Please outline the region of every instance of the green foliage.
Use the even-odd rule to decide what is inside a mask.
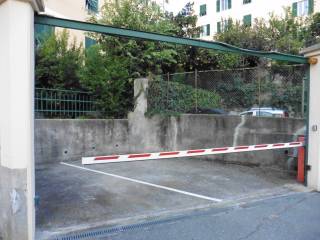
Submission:
[[[81,89],[79,81],[78,72],[80,68],[82,61],[82,46],[80,45],[78,46],[75,41],[69,41],[69,33],[65,30],[59,33],[48,35],[36,49],[36,64],[35,79],[37,87],[54,88],[77,89]]]
[[[129,73],[127,69],[127,61],[125,57],[110,55],[108,53],[104,53],[98,44],[87,49],[86,54],[85,63],[80,72],[81,85],[85,88],[88,89],[95,98],[97,102],[97,106],[101,115],[104,117],[124,117],[128,111],[132,108],[133,91],[132,82],[129,76]]]
[[[320,13],[315,13],[312,17],[310,21],[310,27],[309,32],[308,45],[314,44],[319,42],[320,36]]]
[[[268,64],[265,59],[248,56],[231,54],[185,46],[123,38],[90,33],[86,34],[97,41],[97,45],[90,48],[84,52],[82,46],[70,41],[67,31],[47,37],[36,49],[36,87],[75,89],[90,91],[97,100],[102,117],[122,117],[133,108],[133,78],[143,77],[175,72],[187,72],[196,70],[227,69],[246,67],[254,67]],[[243,48],[268,51],[278,51],[295,54],[306,44],[307,39],[319,37],[319,24],[320,14],[316,14],[312,17],[311,21],[293,17],[288,9],[284,17],[271,16],[270,20],[257,19],[251,28],[229,19],[227,28],[216,36],[216,40],[228,43]],[[118,1],[106,1],[97,19],[93,14],[90,21],[113,26],[159,33],[181,37],[192,37],[199,36],[201,30],[197,25],[197,17],[193,15],[193,4],[187,4],[183,10],[176,16],[163,12],[159,6],[144,0],[120,0]],[[185,112],[195,106],[196,98],[200,107],[212,108],[220,106],[220,98],[224,99],[223,106],[252,106],[256,100],[256,85],[252,83],[245,83],[236,77],[232,79],[232,84],[222,81],[217,85],[216,92],[209,92],[202,90],[195,91],[192,87],[184,85],[183,78],[180,82],[170,83],[170,88],[164,91],[164,86],[152,86],[149,90],[155,99],[151,103],[153,111],[158,112],[166,106],[169,112]],[[295,101],[295,97],[299,90],[288,85],[289,90],[281,95],[274,94],[274,104],[280,107],[286,101]]]
[[[189,111],[195,108],[196,106],[204,108],[216,108],[220,106],[221,99],[219,95],[213,91],[208,91],[201,89],[195,89],[194,87],[176,82],[156,81],[151,81],[148,90],[148,115],[158,114],[159,113],[184,113]]]
[[[320,13],[315,13],[312,17],[310,25],[310,31],[312,36],[320,36]]]
[[[296,113],[300,112],[301,110],[301,104],[302,86],[300,85],[298,86],[288,86],[283,92],[279,91],[272,91],[272,106],[279,107],[277,108],[287,109],[291,108],[290,110]]]
[[[100,43],[103,51],[108,52],[108,54],[118,56],[123,56],[129,59],[127,62],[127,66],[130,76],[133,77],[146,76],[150,74],[160,74],[164,72],[167,72],[177,64],[178,54],[174,45],[162,43],[115,37],[100,35],[96,34],[92,36]],[[177,28],[165,15],[161,10],[159,6],[153,3],[146,4],[146,1],[136,0],[123,0],[121,1],[107,1],[103,7],[99,19],[93,17],[91,21],[114,26],[138,30],[161,33],[171,35],[175,35]]]
[[[252,106],[256,103],[257,88],[257,84],[253,82],[247,82],[243,81],[243,79],[238,77],[234,77],[229,81],[220,81],[217,86],[216,90],[218,94],[222,97],[223,101],[222,102],[223,108],[227,109],[240,107],[241,108],[248,108]]]
[[[271,14],[270,19],[267,21],[263,19],[255,19],[255,22],[252,27],[248,27],[242,24],[239,21],[235,22],[229,19],[229,24],[227,29],[216,35],[216,40],[237,46],[243,48],[255,50],[270,51],[274,51],[293,54],[299,54],[299,51],[305,46],[307,37],[309,33],[307,28],[309,20],[305,20],[292,16],[290,9],[286,9],[284,17],[281,17]],[[264,59],[253,57],[241,56],[237,58],[239,61],[235,63],[235,67],[252,66],[252,67],[265,64]]]

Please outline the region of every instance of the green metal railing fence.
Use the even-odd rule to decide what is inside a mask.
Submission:
[[[53,89],[39,88],[35,88],[35,117],[39,119],[40,118],[75,118],[93,116],[96,114],[96,103],[92,96],[87,92],[68,90]]]

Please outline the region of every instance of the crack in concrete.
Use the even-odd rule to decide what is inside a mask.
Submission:
[[[233,146],[237,146],[238,145],[238,141],[240,130],[245,124],[246,123],[246,119],[244,115],[241,116],[241,120],[240,122],[236,127],[234,132],[233,141]]]
[[[265,217],[256,225],[255,229],[245,236],[243,237],[241,237],[237,240],[244,240],[248,239],[254,235],[261,230],[261,228],[271,220],[275,219],[276,218],[280,218],[281,215],[288,211],[288,210],[293,208],[301,203],[307,199],[307,197],[305,197],[292,204],[290,204],[285,207],[280,211],[275,213],[271,213],[269,216]]]

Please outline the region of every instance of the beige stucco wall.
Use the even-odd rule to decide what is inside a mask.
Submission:
[[[0,105],[1,112],[0,125],[0,200],[1,204],[0,211],[0,239],[7,240],[11,239],[28,240],[35,239],[34,235],[35,231],[35,211],[34,206],[35,188],[34,163],[34,95],[34,12],[43,11],[42,0],[9,0],[0,2],[0,30],[1,34],[0,41]]]
[[[44,0],[45,8],[46,8],[45,12],[49,15],[55,16],[56,17],[65,18],[82,21],[86,21],[90,16],[87,11],[85,5],[85,0],[62,0],[64,1],[58,0]],[[77,39],[75,40],[79,43],[85,43],[85,33],[82,31],[73,30],[69,30],[70,36],[70,40]],[[99,8],[100,10],[106,0],[99,0]],[[60,31],[62,29],[57,27],[56,31]]]

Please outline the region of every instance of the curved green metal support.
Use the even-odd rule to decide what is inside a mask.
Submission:
[[[295,63],[308,63],[308,59],[302,56],[293,55],[280,53],[276,52],[270,52],[258,51],[246,49],[239,48],[225,43],[212,41],[206,41],[186,38],[182,38],[166,35],[148,32],[138,31],[127,29],[98,24],[79,21],[66,19],[56,18],[43,15],[35,15],[35,23],[60,27],[99,33],[108,35],[142,39],[146,40],[157,41],[175,44],[185,45],[216,50],[224,52],[228,52],[237,54],[241,54],[254,56],[267,58],[280,61],[285,61]]]

